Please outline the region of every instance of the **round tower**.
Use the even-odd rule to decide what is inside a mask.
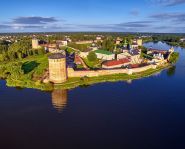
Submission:
[[[138,46],[142,46],[143,44],[143,43],[142,39],[137,39],[137,42]]]
[[[67,79],[67,75],[66,60],[66,56],[65,56],[60,53],[55,53],[49,56],[49,80],[54,83],[62,83],[66,81]]]
[[[39,47],[39,43],[38,39],[32,39],[32,48],[34,49],[38,49]]]

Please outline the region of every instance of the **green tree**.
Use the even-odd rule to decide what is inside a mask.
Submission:
[[[97,46],[100,47],[102,46],[102,43],[99,39],[97,42]]]
[[[97,54],[96,56],[95,52],[91,51],[91,53],[90,51],[87,57],[89,61],[96,61],[97,59]]]
[[[174,52],[170,55],[169,62],[173,64],[176,63],[179,57],[179,53],[178,52]]]
[[[110,37],[109,36],[106,40],[105,38],[102,44],[102,48],[105,50],[113,52],[114,50],[114,42],[112,38]]]

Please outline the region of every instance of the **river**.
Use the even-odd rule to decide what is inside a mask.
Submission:
[[[126,82],[122,81],[114,83],[102,83],[86,87],[80,87],[70,90],[56,90],[51,93],[32,89],[25,89],[6,87],[5,81],[0,81],[0,148],[3,149],[9,148],[28,149],[59,149],[74,148],[115,149],[120,148],[124,149],[131,148],[137,149],[166,148],[171,148],[178,149],[185,148],[185,49],[179,48],[174,49],[180,53],[180,59],[175,66],[167,70],[163,70],[162,72],[146,78]],[[167,49],[171,48],[167,44],[159,42],[160,43],[149,43],[145,44],[146,48],[151,46],[154,48]]]

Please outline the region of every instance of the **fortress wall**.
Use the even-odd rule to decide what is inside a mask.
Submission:
[[[106,75],[119,74],[129,74],[136,73],[140,72],[145,71],[152,68],[155,69],[156,67],[152,65],[148,65],[150,66],[139,67],[141,68],[127,69],[121,69],[105,70],[98,70],[94,71],[96,70],[79,71],[74,71],[74,69],[70,68],[68,68],[68,77],[84,77],[86,76],[91,77],[102,76]]]
[[[140,72],[145,71],[152,68],[155,69],[155,65],[150,65],[146,66],[132,69],[131,68],[132,72],[132,73],[136,73]]]

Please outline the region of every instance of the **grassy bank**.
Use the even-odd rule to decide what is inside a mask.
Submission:
[[[34,88],[42,90],[51,90],[53,89],[53,85],[50,83],[45,84],[42,82],[40,80],[48,67],[48,60],[47,55],[40,55],[38,56],[31,56],[21,60],[17,60],[5,62],[0,63],[0,78],[2,78],[6,80],[7,84],[7,86],[15,87],[30,88]]]

